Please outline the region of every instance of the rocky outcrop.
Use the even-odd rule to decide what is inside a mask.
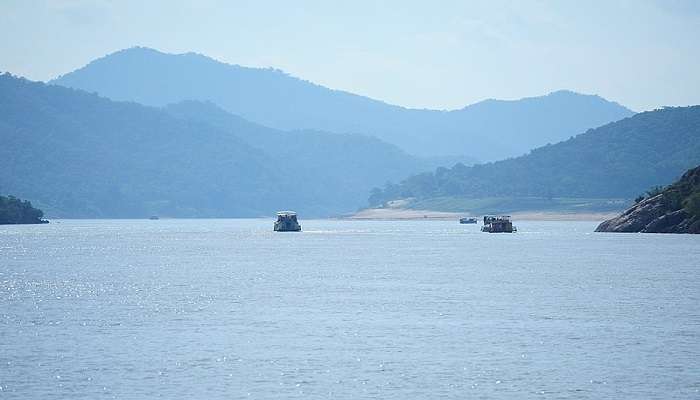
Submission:
[[[700,233],[700,217],[697,213],[697,206],[692,202],[696,202],[700,192],[700,166],[685,173],[679,181],[669,186],[659,193],[653,196],[640,201],[617,217],[605,221],[597,227],[596,232],[634,232],[657,233]]]

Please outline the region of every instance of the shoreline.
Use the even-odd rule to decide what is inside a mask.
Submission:
[[[479,217],[468,213],[445,212],[426,210],[398,209],[365,209],[351,215],[338,218],[338,219],[359,220],[457,220],[461,217],[470,216]],[[576,213],[540,211],[522,211],[508,214],[515,220],[554,221],[603,221],[619,215],[619,212],[592,212]]]

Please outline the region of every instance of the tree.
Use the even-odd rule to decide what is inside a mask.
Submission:
[[[684,209],[690,214],[696,217],[700,217],[700,192],[696,192],[684,200]]]

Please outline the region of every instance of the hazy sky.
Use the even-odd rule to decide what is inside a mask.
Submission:
[[[0,5],[0,69],[35,80],[46,80],[84,65],[91,60],[117,50],[138,45],[176,53],[194,51],[230,63],[252,66],[275,67],[310,81],[405,106],[432,108],[456,108],[488,98],[510,99],[544,94],[559,88],[598,94],[639,111],[665,105],[700,104],[700,1],[529,1],[299,1],[105,1],[93,0],[49,1],[1,0]]]

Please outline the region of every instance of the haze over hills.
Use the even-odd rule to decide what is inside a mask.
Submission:
[[[261,126],[229,113],[212,103],[190,100],[168,105],[163,109],[174,117],[205,124],[230,133],[255,148],[265,152],[271,159],[270,164],[280,170],[287,171],[291,176],[287,177],[297,189],[303,191],[306,204],[298,204],[297,209],[318,215],[319,206],[324,214],[352,211],[364,204],[369,188],[368,183],[394,181],[405,178],[409,172],[413,173],[435,168],[442,159],[424,159],[411,156],[394,146],[372,137],[354,134],[336,134],[311,130],[283,131]],[[278,195],[284,199],[284,192]]]
[[[563,140],[591,128],[629,116],[633,112],[620,105],[592,95],[583,95],[568,91],[555,92],[545,96],[512,101],[488,100],[453,111],[408,109],[350,93],[326,88],[288,75],[279,70],[251,68],[225,64],[199,54],[165,54],[152,49],[137,47],[120,51],[95,60],[84,67],[55,79],[52,83],[98,93],[115,100],[127,100],[153,106],[161,106],[186,100],[211,101],[227,111],[263,125],[284,130],[310,129],[346,133],[359,133],[371,135],[398,146],[409,153],[421,156],[468,156],[481,160],[494,160],[520,155],[538,146]]]
[[[630,110],[599,97],[564,91],[514,101],[488,100],[454,111],[407,109],[345,92],[328,89],[272,69],[257,69],[225,64],[195,53],[172,55],[145,48],[133,48],[113,53],[45,85],[2,75],[0,134],[8,145],[0,150],[0,165],[8,174],[0,176],[0,191],[30,199],[53,215],[80,217],[129,217],[153,214],[183,217],[256,216],[291,208],[309,216],[327,216],[351,212],[364,205],[372,187],[370,204],[376,206],[398,199],[411,199],[405,206],[454,211],[465,207],[465,199],[507,199],[497,207],[528,203],[529,199],[576,198],[630,198],[653,185],[667,183],[698,162],[697,111],[695,107],[663,110],[633,115]],[[467,153],[485,159],[517,155],[544,143],[524,156],[468,167],[454,162],[471,163]],[[624,118],[595,129],[585,128]],[[420,173],[439,167],[434,173]]]
[[[225,217],[270,215],[278,209],[292,208],[311,216],[323,216],[354,210],[363,203],[369,188],[422,170],[426,164],[395,147],[371,137],[313,132],[284,132],[256,125],[206,104],[189,102],[171,106],[165,110],[127,102],[117,102],[78,90],[29,81],[4,74],[0,78],[0,193],[9,193],[31,200],[51,217],[141,217],[153,215],[184,217]]]
[[[501,198],[530,197],[549,199],[554,197],[601,198],[633,198],[653,186],[669,184],[690,168],[700,164],[700,106],[668,108],[642,113],[586,132],[563,142],[538,148],[521,157],[470,167],[457,165],[450,169],[439,168],[434,172],[415,175],[396,185],[389,185],[373,192],[370,202],[374,206],[398,199],[412,199],[413,204],[438,204],[437,199]]]

